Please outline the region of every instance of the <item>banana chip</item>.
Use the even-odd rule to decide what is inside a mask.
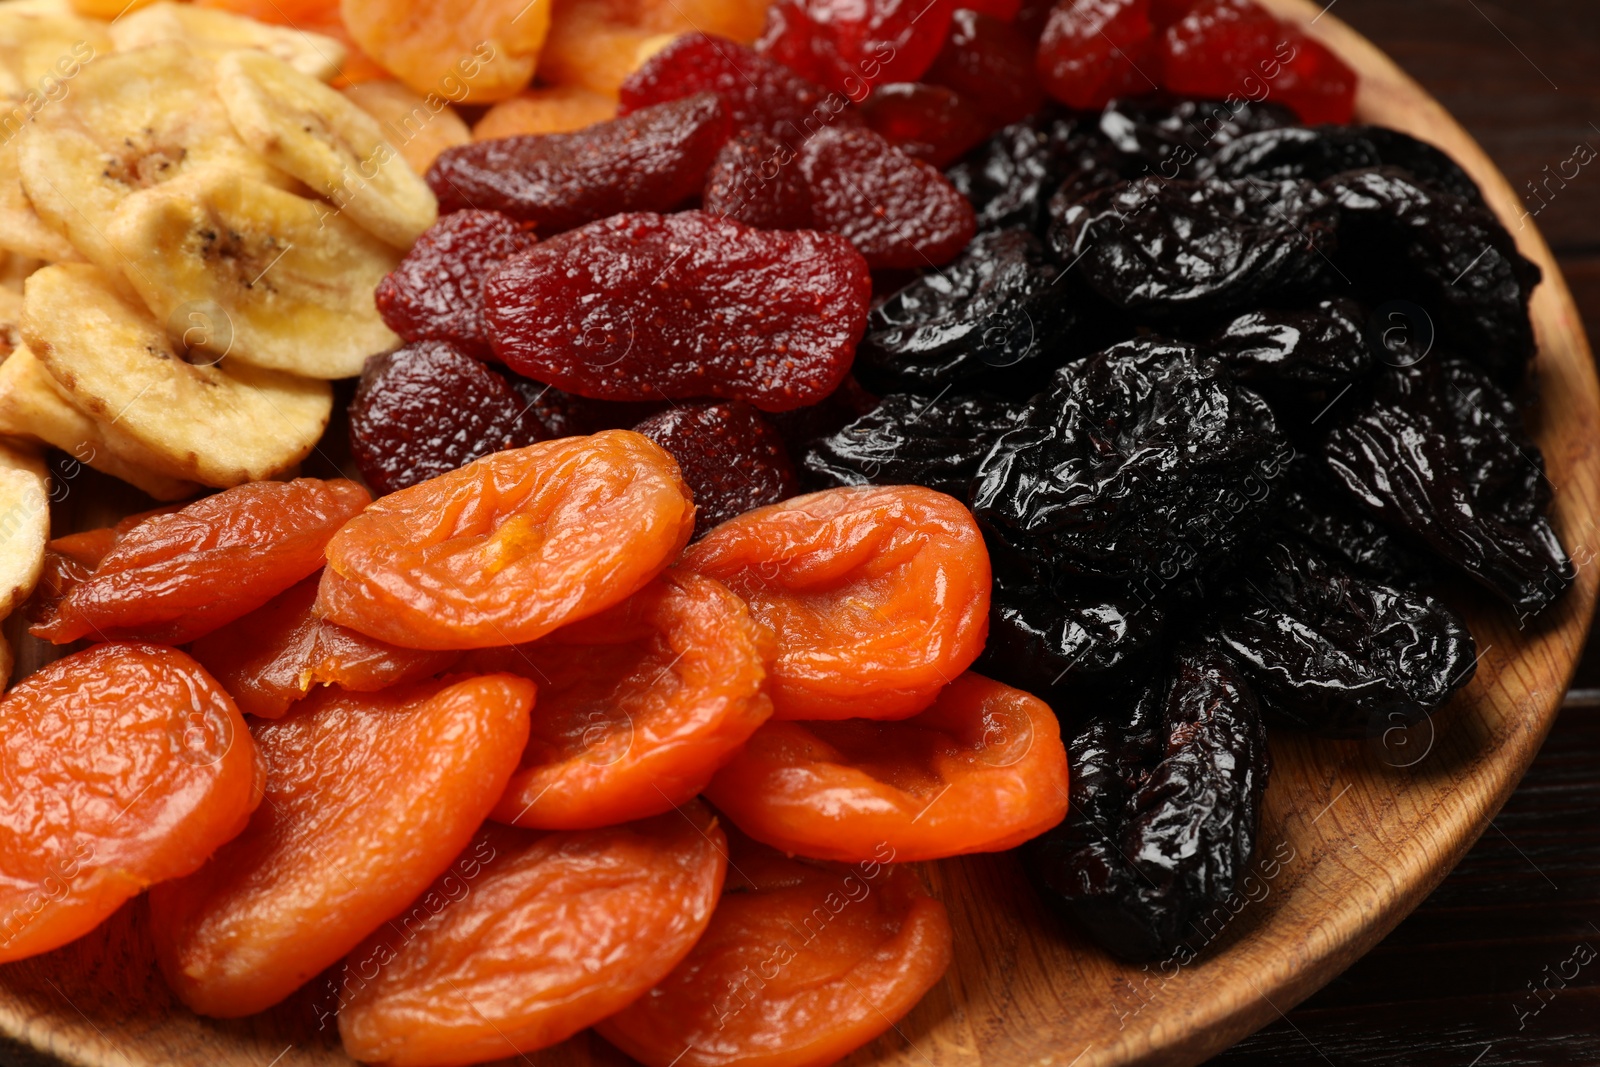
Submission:
[[[284,26],[271,25],[224,11],[161,0],[112,23],[110,34],[118,51],[127,51],[163,42],[183,42],[214,63],[233,50],[248,49],[270,54],[311,77],[332,80],[344,63],[348,52],[344,45],[331,37]]]
[[[25,279],[36,270],[45,265],[42,260],[0,251],[0,288],[14,293],[20,297]]]
[[[377,313],[373,294],[378,284],[398,263],[400,254],[322,204],[218,169],[130,197],[108,229],[114,246],[141,265],[129,278],[156,318],[187,349],[198,349],[237,362],[329,380],[358,374],[366,357],[400,343]]]
[[[83,257],[115,276],[137,271],[137,263],[119,255],[105,235],[117,208],[134,192],[168,182],[195,169],[214,165],[277,184],[292,183],[240,141],[213,89],[213,65],[182,44],[169,43],[98,59],[82,70],[63,99],[41,110],[19,140],[18,161],[27,198],[47,225],[68,239]]]
[[[241,51],[226,55],[217,65],[217,90],[240,137],[264,157],[337,207],[340,214],[402,251],[437,220],[438,206],[434,193],[385,139],[378,122],[338,92],[264,53]]]
[[[12,2],[0,5],[0,96],[14,98],[26,114],[23,121],[59,101],[69,92],[67,85],[92,58],[110,53],[113,44],[104,24],[79,17],[64,9],[53,10],[43,5]],[[4,135],[10,136],[17,132],[11,121],[5,121]]]
[[[0,360],[7,358],[21,345],[20,332],[20,325],[23,303],[20,291],[16,291],[6,288],[0,288]]]
[[[138,461],[152,459],[141,446],[115,433],[116,427],[104,427],[73,407],[27,345],[19,345],[0,366],[0,432],[59,448],[78,461],[128,483],[159,501],[181,500],[200,491],[198,483],[159,475]]]
[[[472,131],[456,111],[437,93],[424,97],[397,81],[369,81],[344,87],[341,91],[344,96],[377,121],[386,140],[393,145],[415,173],[423,175],[443,149],[468,143],[472,138]]]
[[[0,618],[9,615],[32,591],[42,571],[45,545],[49,537],[49,476],[41,457],[34,451],[18,444],[0,444]]]
[[[0,250],[27,258],[60,262],[75,262],[83,260],[70,242],[41,219],[24,191],[18,164],[18,137],[0,144]]]
[[[164,327],[142,307],[122,296],[107,274],[88,265],[52,265],[31,275],[26,285],[22,337],[77,408],[137,442],[160,461],[158,473],[220,487],[270,478],[300,463],[315,447],[331,415],[332,393],[326,382],[280,374],[228,360],[227,366],[190,364],[173,346]]]

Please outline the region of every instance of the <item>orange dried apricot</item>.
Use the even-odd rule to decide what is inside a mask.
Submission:
[[[550,84],[582,87],[615,100],[624,79],[646,60],[682,33],[703,32],[751,45],[763,29],[769,0],[557,0],[539,68],[540,81]]]
[[[186,643],[255,609],[317,570],[330,536],[371,501],[365,489],[348,480],[297,479],[291,482],[257,482],[228,489],[172,512],[148,518],[124,532],[87,579],[70,590],[47,621],[31,629],[34,634],[61,645],[93,634],[99,640],[146,640],[169,644]]]
[[[922,710],[981,653],[987,632],[991,570],[986,548],[970,512],[952,497],[917,486],[835,488],[750,511],[715,528],[687,551],[682,566],[725,583],[749,603],[752,615],[776,633],[779,651],[768,681],[777,719],[902,718]]]
[[[533,76],[550,23],[551,0],[476,0],[469,4],[443,4],[433,0],[340,0],[339,9],[345,27],[360,48],[418,93],[436,93],[462,103],[486,103],[507,98],[526,86]]]
[[[67,594],[90,577],[103,559],[127,531],[149,517],[176,512],[186,505],[177,503],[126,517],[113,527],[97,528],[62,536],[47,543],[41,574],[24,612],[31,626],[49,625]]]
[[[399,913],[456,859],[500,795],[524,744],[535,687],[525,679],[502,674],[450,682],[428,682],[366,695],[325,688],[300,702],[281,719],[254,724],[255,741],[268,766],[265,797],[244,831],[191,876],[161,885],[149,898],[157,959],[173,991],[195,1012],[224,1018],[251,1014],[275,1004],[341,957],[381,923]]]
[[[148,885],[189,874],[243,828],[260,797],[260,771],[247,726],[227,694],[187,655],[167,647],[106,643],[53,662],[16,685],[0,703],[0,913],[0,963],[51,950],[88,932]]]
[[[944,905],[928,896],[912,868],[890,864],[892,850],[853,867],[791,859],[735,839],[727,884],[708,928],[689,955],[664,981],[596,1028],[608,1041],[649,1067],[822,1067],[873,1039],[901,1019],[944,974],[952,957],[952,933]]]
[[[467,654],[463,670],[507,670],[535,680],[541,699],[521,765],[491,817],[528,828],[579,829],[603,826],[665,812],[697,795],[772,712],[763,688],[772,636],[752,620],[744,603],[718,582],[695,575],[669,571],[623,603],[529,645]]]
[[[347,55],[334,82],[337,87],[391,78],[390,73],[362,51],[346,29],[337,0],[194,0],[197,6],[223,10],[269,24],[286,25],[299,30],[321,34],[335,39],[347,48]]]
[[[196,641],[190,651],[234,697],[243,713],[277,719],[316,685],[336,685],[351,691],[372,692],[438,675],[456,663],[458,653],[421,651],[391,646],[319,617],[313,609],[320,578],[313,577],[290,588],[262,607]]]
[[[418,649],[466,649],[522,644],[619,602],[645,585],[678,556],[693,530],[693,503],[674,459],[652,441],[632,431],[610,430],[588,437],[570,437],[488,455],[462,468],[383,497],[330,541],[316,610],[337,623],[392,644]]]
[[[1068,766],[1056,716],[1042,700],[969,671],[945,689],[931,707],[911,719],[898,721],[772,722],[758,730],[746,747],[713,780],[706,794],[740,829],[759,840],[792,853],[829,860],[860,861],[886,841],[900,860],[909,861],[1012,848],[1061,822],[1068,807]]]
[[[472,129],[473,140],[489,140],[522,135],[572,132],[616,117],[617,103],[615,99],[583,88],[554,86],[529,89],[490,108]]]
[[[436,913],[420,907],[384,926],[349,955],[341,982],[339,1027],[346,1053],[359,1060],[397,1067],[441,1067],[469,1064],[547,1047],[612,1014],[665,977],[693,947],[712,917],[725,878],[727,841],[705,807],[693,801],[680,811],[610,828],[541,834],[500,826],[485,827],[469,851],[478,873],[435,883],[433,894],[450,901]]]

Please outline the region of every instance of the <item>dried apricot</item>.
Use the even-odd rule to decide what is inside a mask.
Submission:
[[[515,136],[573,132],[617,117],[617,102],[605,95],[577,87],[543,86],[526,90],[491,107],[472,128],[473,140],[492,140]]]
[[[918,486],[834,488],[752,511],[719,526],[687,551],[682,566],[725,583],[748,602],[752,615],[778,635],[778,653],[768,681],[777,719],[905,718],[922,710],[981,653],[986,635],[991,574],[989,557],[972,515],[956,499]]]
[[[549,29],[552,0],[478,0],[470,4],[443,5],[425,0],[340,0],[339,9],[345,27],[360,49],[417,92],[441,94],[463,103],[497,102],[514,94],[530,82]]]
[[[318,616],[313,609],[320,577],[312,577],[287,590],[262,607],[194,642],[190,652],[233,696],[242,712],[264,718],[278,718],[316,685],[336,685],[351,691],[376,692],[394,685],[430,678],[452,667],[458,654],[404,649],[362,635]]]
[[[351,36],[343,21],[339,4],[330,0],[194,0],[195,6],[223,10],[269,24],[287,25],[293,28],[330,37],[346,47],[347,52],[334,85],[348,85],[391,79],[390,73],[360,49]]]
[[[829,860],[861,861],[886,841],[901,861],[1010,849],[1060,823],[1068,809],[1068,764],[1055,715],[1042,700],[969,671],[955,680],[926,711],[903,721],[777,722],[766,724],[713,781],[706,794],[743,832],[787,852]]]
[[[266,796],[243,832],[188,878],[162,884],[149,898],[157,959],[172,989],[195,1012],[223,1018],[251,1014],[275,1004],[345,954],[381,923],[401,913],[464,849],[503,789],[526,738],[534,685],[511,675],[491,675],[452,683],[430,682],[367,695],[324,689],[296,705],[284,718],[255,724],[255,741],[267,764]]]
[[[696,502],[695,536],[700,536],[722,522],[750,510],[795,496],[799,482],[786,446],[778,431],[747,403],[731,402],[677,405],[637,423],[634,430],[655,441],[676,459]]]
[[[707,930],[683,962],[651,990],[596,1028],[603,1037],[648,1067],[821,1067],[837,1060],[894,1026],[943,976],[952,958],[952,932],[944,905],[928,895],[912,868],[888,865],[896,856],[888,848],[869,861],[851,867],[787,858],[730,834],[734,841],[727,883]]]
[[[720,583],[695,575],[670,571],[611,610],[561,629],[533,644],[467,654],[461,670],[503,670],[529,677],[540,686],[540,703],[521,764],[491,817],[529,828],[582,830],[657,814],[692,799],[771,714],[771,702],[762,690],[772,636],[752,620],[744,603]]]
[[[399,1067],[464,1065],[547,1047],[616,1012],[670,973],[702,935],[716,907],[726,868],[726,841],[715,820],[701,804],[692,800],[681,810],[621,826],[541,835],[507,827],[485,826],[463,858],[472,865],[435,883],[432,892],[447,903],[436,914],[422,905],[383,926],[354,951],[346,962],[341,985],[339,1027],[346,1052],[356,1059]]]
[[[580,86],[615,99],[625,78],[677,35],[693,31],[714,34],[747,45],[760,33],[768,0],[563,0],[557,5],[539,73],[542,81],[553,85]]]
[[[487,456],[461,469],[382,498],[330,541],[316,610],[326,617],[357,631],[403,647],[430,649],[484,648],[527,642],[626,599],[677,558],[693,528],[693,503],[674,460],[651,441],[631,431],[613,430],[586,437],[566,438]]]
[[[31,631],[60,645],[92,634],[99,640],[133,639],[183,644],[247,613],[319,569],[329,537],[371,501],[366,490],[348,480],[297,479],[291,482],[256,482],[229,489],[172,512],[148,518],[124,533],[87,579],[67,593],[51,618]]]
[[[0,813],[0,963],[51,950],[88,932],[148,885],[189,874],[243,828],[260,797],[260,771],[245,723],[229,697],[192,658],[171,648],[107,643],[52,662],[16,685],[0,703],[0,775],[5,797]]]

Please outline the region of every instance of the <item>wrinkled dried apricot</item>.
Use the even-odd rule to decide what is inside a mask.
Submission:
[[[149,897],[157,959],[173,991],[197,1013],[236,1018],[274,1005],[350,950],[381,923],[401,913],[459,855],[496,801],[526,740],[534,684],[511,675],[491,675],[452,683],[429,682],[368,695],[325,689],[300,702],[283,718],[254,725],[255,741],[267,764],[266,793],[247,827],[191,876],[159,886]]]
[[[323,616],[359,632],[402,647],[426,649],[484,648],[527,642],[627,598],[677,558],[693,529],[693,504],[674,460],[651,441],[631,431],[613,430],[586,437],[565,438],[484,457],[463,468],[380,499],[329,541],[317,609]]]
[[[514,370],[567,391],[605,400],[654,400],[713,396],[746,401],[763,410],[781,410],[813,403],[832,392],[848,371],[864,327],[872,280],[865,261],[845,240],[826,234],[759,230],[697,210],[668,215],[640,213],[614,216],[551,239],[508,261],[488,282],[485,292],[490,335],[496,355]]]
[[[101,640],[147,640],[170,644],[183,644],[247,613],[319,569],[324,548],[335,531],[371,501],[365,489],[348,480],[297,479],[291,482],[257,482],[229,489],[172,512],[148,518],[122,535],[87,580],[68,591],[51,618],[31,631],[59,645],[91,635]]]
[[[604,95],[576,87],[551,86],[529,89],[493,106],[473,125],[473,140],[485,141],[515,136],[573,132],[617,117],[617,102]]]
[[[1041,699],[968,671],[956,679],[926,711],[903,721],[779,722],[766,724],[713,781],[706,794],[743,832],[787,852],[830,860],[861,861],[886,841],[902,862],[1013,848],[1059,823],[1068,811],[1067,760],[1055,715]]]
[[[952,932],[944,905],[929,896],[912,868],[888,865],[895,857],[888,848],[868,862],[849,867],[787,858],[729,835],[734,841],[727,883],[707,930],[683,962],[651,990],[596,1028],[603,1037],[648,1067],[732,1067],[823,1067],[885,1032],[943,977],[952,957]]]
[[[103,558],[127,531],[147,518],[180,510],[185,505],[178,503],[126,517],[113,527],[98,528],[67,535],[47,542],[40,577],[24,608],[29,627],[49,625],[67,594],[90,577]]]
[[[691,32],[714,34],[748,45],[761,32],[767,0],[562,0],[555,10],[539,73],[541,81],[553,85],[580,86],[615,99],[624,80],[656,51],[668,44],[675,35]]]
[[[145,645],[103,644],[53,662],[17,684],[0,703],[0,775],[5,798],[0,811],[0,963],[51,950],[88,932],[148,885],[188,874],[243,828],[260,796],[259,769],[247,728],[230,698],[192,658],[173,649]]]
[[[464,103],[484,103],[505,99],[526,86],[533,76],[550,24],[552,0],[477,0],[470,4],[443,5],[422,0],[341,0],[338,7],[346,29],[362,50],[417,92],[445,95]]]
[[[979,655],[986,637],[991,573],[988,553],[970,512],[952,497],[917,486],[833,488],[753,511],[720,525],[688,550],[682,566],[722,581],[748,602],[752,615],[778,635],[778,653],[768,684],[779,719],[905,718],[923,709]]]
[[[336,685],[352,691],[375,692],[395,685],[433,677],[454,665],[458,654],[404,649],[362,635],[318,616],[313,609],[320,577],[312,577],[287,590],[262,607],[194,642],[190,652],[231,693],[242,712],[264,718],[278,718],[317,685]]]
[[[356,1059],[399,1067],[438,1067],[469,1064],[547,1047],[619,1010],[669,973],[688,953],[711,919],[725,877],[726,838],[706,808],[692,800],[681,810],[617,827],[540,835],[501,826],[486,826],[463,856],[471,866],[434,884],[433,894],[448,902],[435,914],[421,906],[383,926],[349,955],[341,982],[339,1027],[346,1052]]]
[[[691,800],[772,712],[762,687],[772,636],[752,620],[744,603],[720,583],[695,575],[669,571],[623,603],[527,645],[469,653],[460,665],[462,670],[504,670],[530,678],[539,685],[540,699],[521,764],[491,817],[529,828],[584,829],[645,817]]]
[[[677,461],[696,502],[695,536],[700,536],[722,522],[750,510],[786,499],[798,493],[798,479],[784,441],[776,429],[751,406],[734,400],[729,402],[677,405],[637,423],[635,430],[655,441]]]

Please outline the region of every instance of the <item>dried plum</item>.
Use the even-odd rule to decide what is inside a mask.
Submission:
[[[1296,120],[1292,111],[1273,102],[1253,102],[1236,98],[1231,101],[1194,99],[1178,100],[1145,97],[1110,101],[1098,117],[1098,131],[1105,140],[1124,157],[1123,174],[1129,179],[1148,175],[1170,179],[1191,176],[1192,165],[1246,136],[1291,126]]]
[[[1145,665],[1158,646],[1167,616],[1164,606],[1128,594],[1079,591],[1070,597],[1025,579],[1010,582],[998,574],[992,594],[988,640],[976,670],[1041,696],[1070,688],[1076,697],[1088,692],[1101,699],[1135,682],[1137,669]]]
[[[1313,308],[1293,310],[1268,309],[1244,313],[1214,334],[1206,344],[1231,374],[1275,399],[1282,397],[1298,402],[1323,405],[1345,387],[1365,375],[1375,363],[1365,335],[1363,314],[1359,305],[1346,297],[1320,301]]]
[[[1281,501],[1275,521],[1280,530],[1308,543],[1357,574],[1386,585],[1414,589],[1437,583],[1442,569],[1438,558],[1360,510],[1320,464],[1305,455],[1297,455],[1284,475]]]
[[[1046,221],[1045,208],[1051,194],[1061,182],[1049,134],[1032,121],[1025,121],[1005,127],[945,172],[953,187],[974,205],[977,227],[982,230],[1020,225],[1039,231]]]
[[[1395,588],[1359,578],[1303,544],[1282,540],[1266,544],[1251,566],[1225,591],[1215,615],[1213,637],[1249,675],[1264,710],[1321,735],[1339,737],[1379,736],[1387,729],[1409,725],[1438,708],[1475,673],[1476,649],[1465,622],[1453,609],[1425,594]]]
[[[1208,173],[1218,178],[1241,178],[1249,176],[1271,180],[1295,179],[1321,182],[1344,172],[1386,166],[1397,167],[1419,180],[1478,204],[1483,204],[1482,192],[1470,176],[1444,151],[1399,131],[1371,125],[1327,125],[1315,127],[1290,126],[1250,133],[1220,147],[1212,157]]]
[[[1335,478],[1369,514],[1390,526],[1405,531],[1505,600],[1524,617],[1536,614],[1566,590],[1574,576],[1573,567],[1543,512],[1552,497],[1541,454],[1524,430],[1514,403],[1475,365],[1462,360],[1431,358],[1409,368],[1390,370],[1379,379],[1368,399],[1343,415],[1327,434],[1322,452]]]
[[[832,435],[816,441],[802,460],[809,479],[817,488],[871,484],[916,484],[944,492],[966,501],[971,480],[990,447],[1017,422],[1018,409],[1002,401],[980,396],[947,396],[929,399],[899,392],[885,396],[878,406]]]
[[[799,482],[783,441],[774,428],[751,405],[735,402],[676,405],[637,424],[635,431],[653,440],[675,458],[691,491],[696,507],[694,537],[699,537],[718,524],[754,508],[778,502],[796,494]]]

